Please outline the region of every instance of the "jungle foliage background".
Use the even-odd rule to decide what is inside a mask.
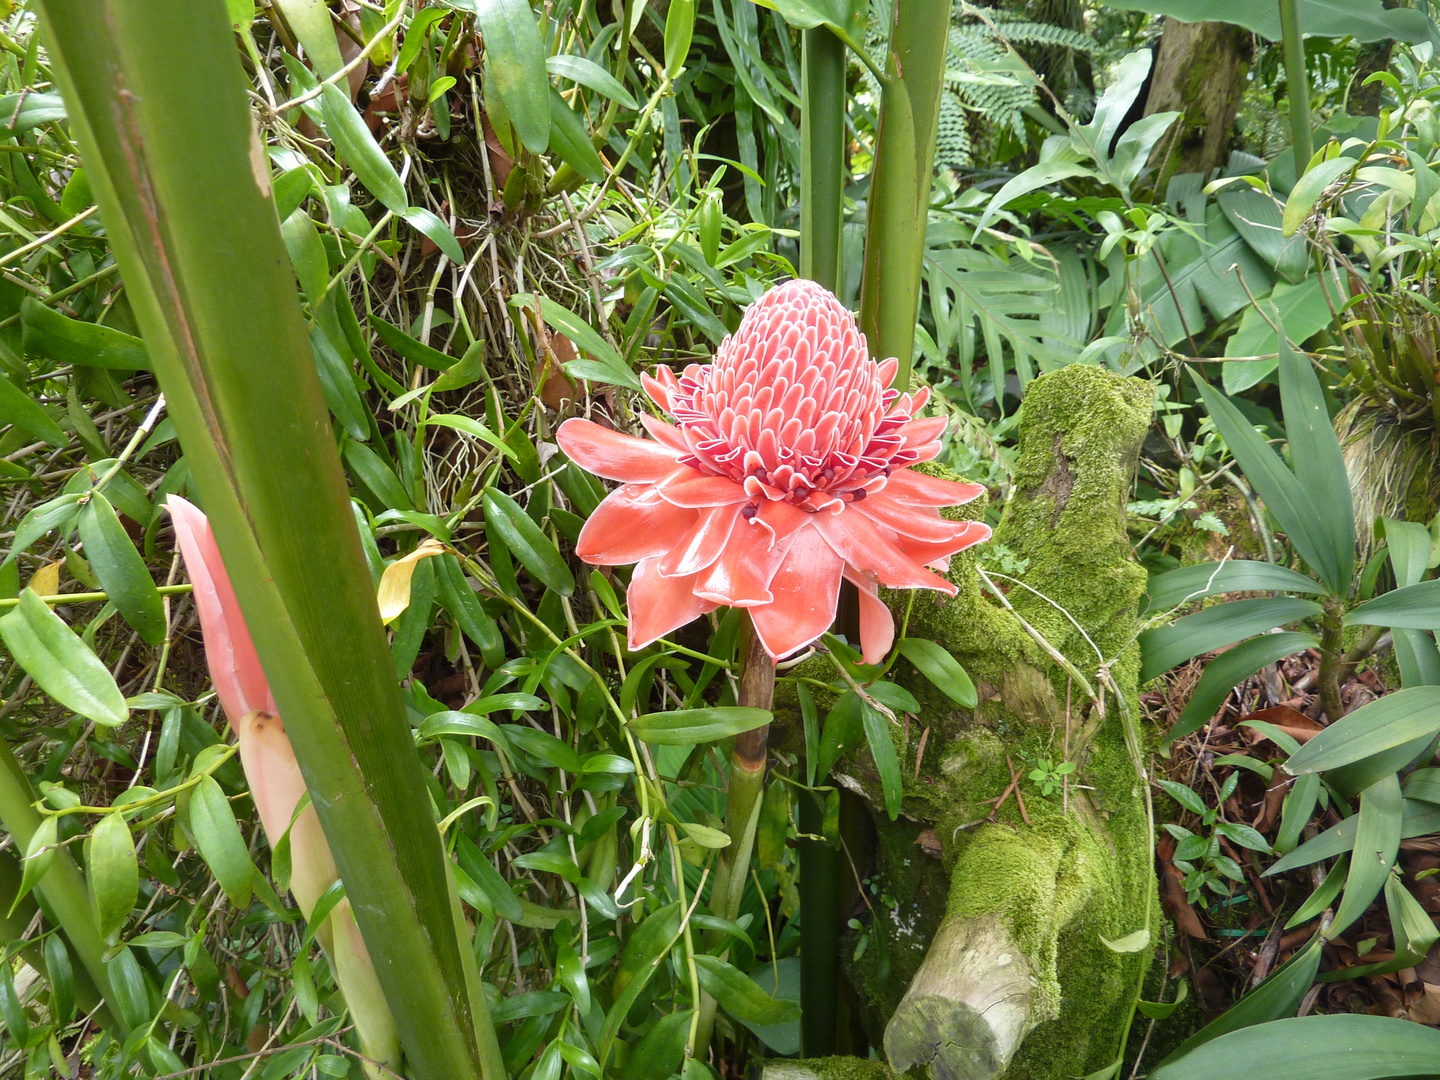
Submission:
[[[729,923],[697,907],[722,830],[724,763],[707,742],[627,740],[607,711],[652,714],[733,702],[737,621],[702,622],[637,658],[624,653],[619,583],[566,557],[603,488],[559,455],[552,435],[563,417],[596,409],[632,427],[640,369],[707,358],[764,289],[797,273],[801,158],[799,36],[777,11],[745,0],[556,0],[538,9],[541,52],[493,51],[503,32],[485,3],[335,0],[327,4],[229,2],[267,168],[373,580],[430,538],[446,553],[414,561],[389,644],[510,1075],[669,1076],[700,989],[721,1001],[716,1054],[683,1074],[738,1076],[759,1057],[798,1053],[797,791],[818,781],[802,755],[776,750],[740,919]],[[1295,857],[1299,845],[1351,818],[1360,783],[1291,784],[1280,765],[1329,724],[1392,693],[1440,684],[1430,615],[1340,621],[1346,609],[1432,579],[1440,557],[1435,261],[1440,141],[1433,29],[1402,41],[1311,35],[1302,47],[1316,157],[1293,153],[1292,94],[1282,42],[1230,23],[1191,23],[1085,0],[1009,0],[953,6],[913,371],[953,420],[941,464],[989,486],[994,517],[1007,494],[1026,385],[1040,373],[1082,362],[1153,380],[1155,416],[1128,511],[1135,552],[1153,575],[1231,559],[1320,571],[1235,431],[1271,444],[1302,474],[1279,377],[1295,355],[1316,373],[1344,450],[1359,560],[1322,605],[1272,596],[1297,584],[1241,583],[1254,607],[1173,632],[1157,616],[1200,611],[1204,582],[1151,595],[1144,726],[1156,763],[1157,858],[1169,922],[1124,1069],[1141,1076],[1292,957],[1314,964],[1289,1013],[1372,1013],[1440,1026],[1440,775],[1426,767],[1435,730],[1406,728],[1417,748],[1383,774],[1405,790],[1358,825],[1395,833],[1383,874],[1347,885],[1343,843]],[[205,671],[195,613],[162,503],[191,485],[29,4],[8,2],[0,29],[0,626],[0,763],[11,777],[0,871],[6,952],[0,975],[4,1076],[361,1076],[332,973],[283,896],[289,865],[265,844]],[[850,57],[842,301],[856,307],[879,84]],[[67,943],[31,892],[67,855],[82,866],[97,940]],[[898,901],[862,862],[841,958],[853,975]],[[1059,746],[1051,758],[1016,762],[1024,797],[1066,799],[1073,769]],[[56,694],[34,670],[94,662],[97,682]],[[1245,638],[1255,664],[1205,679],[1207,657]],[[821,742],[827,726],[809,709],[799,744],[830,764],[848,747]],[[1349,927],[1320,942],[1314,923],[1345,886]],[[1025,561],[991,544],[981,566],[1023,583]],[[883,43],[889,5],[873,0],[865,43]],[[696,967],[692,939],[728,946],[727,959]],[[907,727],[905,767],[919,769],[926,741]],[[110,1017],[96,1013],[96,969],[111,981]],[[691,8],[688,41],[666,32],[679,5]],[[884,703],[901,716],[917,707],[893,685]],[[21,655],[21,637],[44,642],[50,658]],[[844,1049],[866,1056],[860,1025]]]

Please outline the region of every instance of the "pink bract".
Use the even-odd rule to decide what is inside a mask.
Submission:
[[[954,595],[957,587],[930,568],[947,569],[949,556],[990,537],[984,523],[945,521],[937,508],[968,502],[983,493],[982,485],[932,478],[909,467],[937,456],[945,418],[916,419],[929,393],[903,394],[889,387],[899,362],[873,362],[853,317],[829,291],[811,281],[796,280],[772,289],[747,309],[737,332],[724,340],[711,364],[690,364],[679,378],[663,367],[641,379],[649,397],[675,421],[642,417],[654,441],[622,434],[582,418],[565,421],[556,437],[569,458],[598,475],[622,483],[592,514],[579,536],[578,555],[593,565],[637,564],[629,591],[629,646],[634,651],[722,604],[747,608],[766,651],[777,660],[815,641],[833,622],[842,577],[859,586],[861,643],[866,662],[879,662],[894,641],[894,619],[878,595],[878,586],[928,588]]]

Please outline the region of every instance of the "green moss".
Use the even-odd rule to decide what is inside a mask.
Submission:
[[[822,1080],[894,1080],[894,1073],[882,1062],[850,1057],[830,1057],[824,1058],[805,1059],[785,1063],[797,1069],[807,1069]]]

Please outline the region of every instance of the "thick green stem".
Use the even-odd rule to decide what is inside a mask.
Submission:
[[[834,846],[822,840],[801,839],[798,844],[800,871],[799,887],[801,907],[801,1031],[802,1057],[833,1056],[837,1046],[837,1017],[840,979],[839,964],[838,854]],[[798,824],[800,832],[812,835],[822,834],[824,813],[820,795],[802,791],[799,800]]]
[[[845,46],[832,31],[823,26],[803,32],[802,88],[804,105],[802,120],[801,275],[834,292],[838,292],[844,208],[844,145],[846,110],[845,77]]]
[[[868,204],[864,272],[862,284],[860,326],[867,336],[872,355],[878,358],[896,357],[901,362],[894,385],[904,390],[908,385],[921,283],[940,96],[948,44],[951,5],[941,0],[895,0]]]
[[[1329,599],[1322,619],[1321,660],[1318,682],[1322,706],[1330,723],[1334,723],[1341,719],[1345,713],[1340,687],[1341,670],[1344,663],[1343,650],[1343,608],[1339,600]]]
[[[127,292],[231,579],[401,1038],[413,1080],[501,1080],[505,1075],[474,969],[468,933],[450,903],[450,875],[374,596],[271,192],[269,162],[253,124],[229,19],[220,0],[155,0],[142,6],[117,0],[41,0],[47,48]]]
[[[62,847],[55,851],[52,865],[36,887],[46,907],[61,927],[94,986],[107,1001],[112,1000],[108,970],[103,958],[106,947],[92,913],[85,881],[67,850]],[[13,838],[18,851],[24,851],[42,821],[33,805],[35,794],[8,741],[0,737],[0,823]],[[117,1008],[108,1010],[108,1027],[124,1035],[129,1031]]]
[[[1313,154],[1313,141],[1310,108],[1308,75],[1306,70],[1302,29],[1300,23],[1298,0],[1278,0],[1283,40],[1283,56],[1290,103],[1291,124],[1296,176],[1302,175]]]

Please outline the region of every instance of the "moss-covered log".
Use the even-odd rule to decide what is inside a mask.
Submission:
[[[949,574],[962,591],[951,601],[914,598],[907,634],[936,641],[963,663],[980,691],[976,710],[958,709],[902,663],[894,674],[922,700],[921,726],[895,734],[902,761],[915,762],[921,732],[928,729],[919,766],[908,765],[902,819],[889,822],[869,753],[852,754],[842,765],[842,783],[868,796],[879,833],[872,940],[852,972],[884,1027],[884,1048],[897,1074],[919,1065],[935,1080],[1053,1080],[1087,1074],[1113,1060],[1149,950],[1118,954],[1104,944],[1155,924],[1159,916],[1143,785],[1124,736],[1122,715],[1137,717],[1136,607],[1145,579],[1125,535],[1125,507],[1152,403],[1149,385],[1075,364],[1033,381],[1025,399],[1017,474],[995,538],[1024,569],[1011,580],[995,575],[1013,611],[985,593],[973,558],[957,559]],[[1103,668],[1123,701],[1092,702],[1036,637],[1062,653],[1093,687]],[[1077,763],[1064,788],[1044,797],[1026,776],[1040,761]],[[1024,810],[1015,794],[995,806],[1018,773]],[[890,597],[902,618],[909,596]]]

